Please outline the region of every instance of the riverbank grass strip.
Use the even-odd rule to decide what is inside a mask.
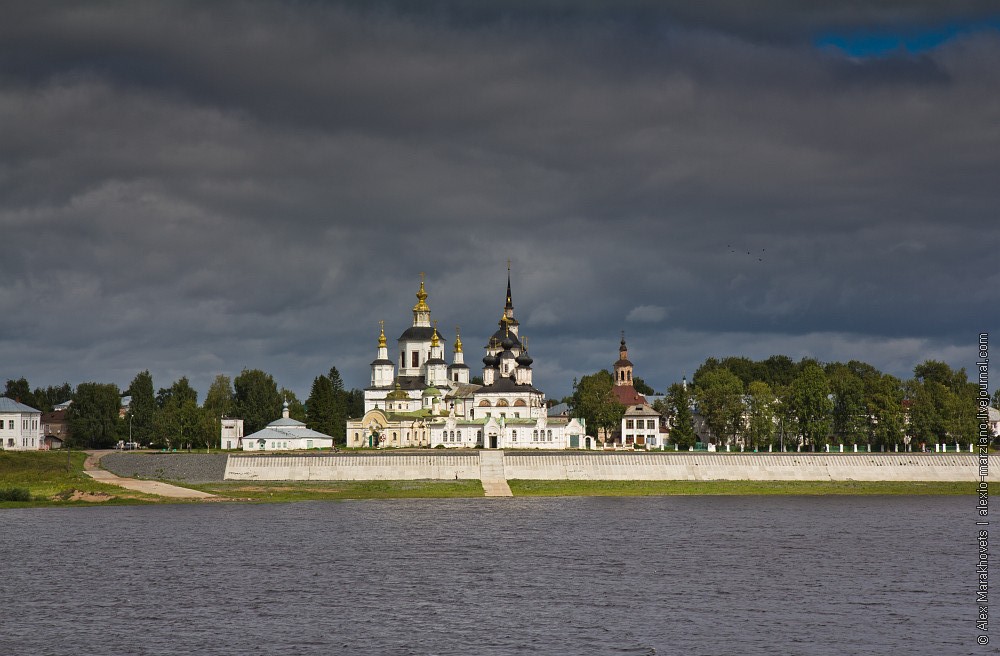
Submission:
[[[962,495],[974,495],[975,483],[969,482],[809,481],[585,481],[574,480],[508,480],[514,496],[659,496],[682,495]]]
[[[131,504],[155,501],[156,497],[97,482],[82,472],[86,455],[82,452],[71,451],[68,458],[66,452],[26,452],[0,451],[0,490],[18,490],[16,494],[3,496],[0,500],[0,508],[86,505],[103,504]],[[29,500],[23,500],[25,491]]]
[[[413,481],[304,481],[300,482],[278,481],[269,482],[255,481],[236,481],[186,486],[230,499],[266,502],[283,502],[317,500],[358,499],[437,498],[460,498],[483,497],[484,491],[480,480],[417,480]]]

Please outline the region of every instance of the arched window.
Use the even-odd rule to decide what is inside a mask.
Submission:
[[[501,399],[497,402],[496,406],[499,407],[508,407],[508,403],[505,399]]]
[[[479,404],[478,403],[479,407],[489,407],[491,406],[490,402],[486,399],[483,399]]]
[[[548,429],[547,434],[548,441],[552,441],[552,431]]]
[[[522,399],[516,399],[513,405],[516,407],[525,407],[527,406],[526,402]]]
[[[460,442],[462,437],[461,431],[460,429],[458,432],[457,430],[457,437]]]
[[[513,430],[512,433],[512,438],[515,442],[517,438],[517,434],[516,430]]]

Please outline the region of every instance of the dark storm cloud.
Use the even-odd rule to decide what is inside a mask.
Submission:
[[[274,3],[15,4],[0,22],[0,226],[8,248],[0,262],[0,374],[42,384],[95,379],[125,383],[148,366],[161,386],[184,374],[203,388],[215,373],[260,366],[303,395],[313,377],[336,363],[349,385],[365,385],[380,318],[393,338],[408,325],[420,271],[426,271],[432,308],[450,345],[459,323],[473,370],[502,307],[508,256],[513,262],[514,298],[542,389],[561,397],[575,378],[611,364],[624,327],[641,375],[663,388],[709,356],[860,358],[903,376],[931,356],[968,367],[975,334],[997,322],[998,276],[990,258],[1000,244],[995,218],[1000,114],[1000,40],[988,5],[897,3],[807,11],[788,1],[748,10],[743,3],[365,3]],[[824,35],[874,29],[901,33],[959,23],[966,26],[926,51],[860,58],[816,43]]]

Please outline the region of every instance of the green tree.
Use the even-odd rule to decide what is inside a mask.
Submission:
[[[584,419],[589,433],[593,430],[593,436],[597,437],[602,429],[607,437],[612,434],[620,427],[625,408],[614,396],[612,390],[614,382],[612,374],[606,370],[602,370],[594,374],[582,377],[574,387],[573,404],[574,415]]]
[[[45,389],[36,387],[34,391],[35,400],[38,405],[33,407],[43,412],[51,412],[55,405],[59,404],[71,399],[74,393],[73,387],[66,382],[59,386],[47,386]]]
[[[830,431],[832,406],[828,381],[822,368],[814,361],[806,360],[803,364],[801,372],[792,383],[790,391],[791,409],[795,419],[796,428],[804,443],[812,446],[817,451],[825,445]]]
[[[746,357],[740,356],[731,356],[723,359],[720,364],[723,368],[727,369],[740,378],[745,390],[754,380],[761,380],[761,368],[760,364],[753,361]]]
[[[319,432],[332,436],[334,411],[333,406],[333,389],[327,376],[321,375],[314,379],[306,405],[308,427]]]
[[[909,433],[917,444],[936,444],[948,442],[948,416],[951,404],[950,392],[945,385],[936,381],[913,378],[906,385],[907,396],[910,402],[909,415]]]
[[[834,443],[849,445],[861,442],[865,439],[867,427],[865,388],[864,380],[848,365],[835,363],[827,366],[827,375],[833,403],[831,418],[831,427]]]
[[[183,377],[176,381],[168,388],[162,388],[157,392],[156,401],[158,406],[162,408],[172,403],[179,405],[189,402],[197,404],[197,391],[192,388],[187,378]]]
[[[6,380],[6,389],[3,395],[13,400],[38,410],[38,402],[35,397],[26,378],[23,377],[16,380]]]
[[[354,388],[348,393],[347,400],[347,416],[350,418],[361,418],[364,414],[364,393],[362,390]],[[345,436],[346,434],[346,424],[345,426]]]
[[[224,417],[228,417],[234,412],[234,394],[231,381],[229,377],[222,374],[218,374],[210,385],[206,395],[203,407],[210,415],[218,419]]]
[[[204,413],[197,403],[197,391],[192,388],[187,378],[182,377],[169,388],[161,388],[156,396],[159,409],[156,417],[155,428],[157,436],[155,442],[170,448],[178,448],[207,446],[212,438],[204,420]]]
[[[328,433],[334,437],[336,443],[346,443],[346,423],[348,416],[348,394],[345,390],[344,383],[337,369],[334,365],[330,370],[327,377],[329,379],[332,391],[332,407],[331,426],[332,432]]]
[[[903,441],[904,417],[904,386],[898,378],[887,374],[869,377],[865,382],[866,413],[868,424],[867,431],[869,442],[875,449],[890,450]]]
[[[739,436],[743,428],[744,398],[744,389],[742,381],[732,372],[724,368],[718,368],[701,375],[694,392],[699,411],[704,418],[705,424],[721,444],[726,444]]]
[[[977,441],[978,433],[978,421],[976,415],[978,408],[977,401],[978,387],[975,383],[969,382],[964,367],[957,372],[953,381],[949,431],[950,435],[964,447]]]
[[[121,434],[122,422],[119,416],[120,404],[120,394],[117,385],[88,382],[78,386],[71,406],[67,414],[73,445],[94,448],[107,448],[113,446]]]
[[[640,394],[645,395],[655,395],[654,389],[644,382],[643,378],[635,377],[633,379],[633,386],[636,391]]]
[[[244,428],[246,436],[260,430],[279,416],[282,408],[282,400],[275,382],[271,375],[257,369],[249,370],[245,369],[233,381],[235,393],[235,414],[244,420]]]
[[[669,439],[681,449],[686,449],[694,446],[696,439],[691,408],[693,399],[691,389],[680,383],[673,383],[668,389],[665,397],[654,404],[654,408],[668,419],[670,427]]]
[[[953,370],[944,362],[929,360],[914,367],[914,377],[907,385],[907,391],[910,401],[910,434],[920,443],[949,443],[958,442],[964,446],[975,440],[978,428],[975,420],[977,387],[969,382],[965,369]]]
[[[783,451],[793,450],[800,444],[796,426],[796,422],[792,404],[792,386],[791,383],[772,388],[775,394],[775,401],[773,409],[777,424],[775,433],[772,439],[773,448]]]
[[[774,390],[791,385],[797,374],[798,367],[790,357],[783,355],[774,355],[765,360],[761,365],[761,380],[769,385]]]
[[[128,392],[131,397],[131,402],[129,408],[129,415],[125,418],[131,422],[131,434],[133,441],[146,446],[153,441],[157,415],[159,408],[154,397],[152,376],[148,370],[144,370],[136,375],[130,384]]]
[[[747,391],[747,404],[748,424],[746,434],[746,442],[748,447],[753,450],[765,447],[771,443],[774,433],[774,414],[775,396],[769,385],[762,381],[754,381],[749,384]]]

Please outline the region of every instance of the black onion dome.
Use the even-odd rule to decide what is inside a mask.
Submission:
[[[497,367],[499,359],[495,356],[488,354],[483,358],[483,363],[485,367]]]
[[[525,352],[522,352],[515,360],[518,366],[528,368],[533,363],[533,359]]]
[[[501,344],[504,339],[509,337],[512,341],[512,347],[522,348],[522,345],[518,338],[512,333],[503,329],[500,329],[494,333],[488,341],[486,348],[497,348],[501,347]]]
[[[509,334],[504,337],[504,338],[501,342],[501,346],[504,351],[510,351],[513,347],[515,345],[515,341],[511,338]]]

